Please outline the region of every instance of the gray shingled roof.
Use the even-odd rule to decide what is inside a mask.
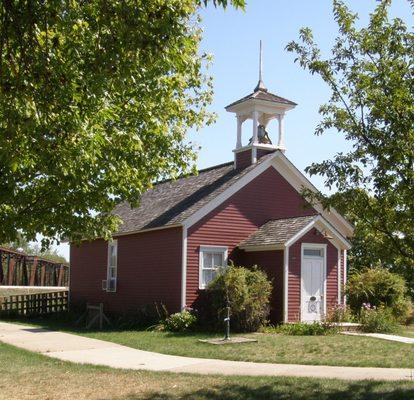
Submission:
[[[263,225],[256,231],[250,235],[247,239],[240,243],[239,246],[243,248],[251,246],[263,246],[282,245],[298,233],[317,217],[317,215],[313,215],[309,216],[304,216],[292,218],[273,220],[269,221]]]
[[[242,169],[234,169],[233,162],[220,165],[199,171],[198,175],[189,176],[174,180],[165,181],[157,184],[151,189],[143,194],[139,207],[133,208],[126,202],[118,205],[113,212],[120,217],[123,222],[116,234],[123,234],[140,230],[178,224],[182,222],[250,171],[275,154],[271,153],[260,158],[257,163]]]
[[[259,89],[257,90],[256,90],[252,93],[234,102],[227,106],[226,105],[226,109],[237,104],[241,103],[250,99],[255,99],[273,102],[291,105],[296,106],[297,104],[289,100],[276,95],[271,93],[266,90]]]

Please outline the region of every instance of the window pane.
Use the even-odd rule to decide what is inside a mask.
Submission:
[[[322,249],[304,249],[304,255],[306,256],[321,257],[323,256],[323,252]]]
[[[203,254],[203,267],[206,268],[210,268],[214,265],[212,265],[213,257],[211,253],[205,252]]]
[[[207,286],[208,284],[212,280],[214,271],[212,270],[203,270],[202,277],[202,282],[203,286]]]
[[[108,278],[116,278],[116,268],[114,267],[109,267],[108,274]]]
[[[117,246],[113,244],[110,244],[109,247],[109,265],[112,266],[116,266],[117,264]]]
[[[223,253],[215,253],[214,256],[214,262],[213,266],[217,267],[218,266],[223,266]]]

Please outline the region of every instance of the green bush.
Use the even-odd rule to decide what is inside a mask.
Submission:
[[[355,318],[354,317],[351,311],[348,306],[339,304],[338,304],[333,307],[329,309],[326,318],[326,322],[330,323],[334,323],[353,322]]]
[[[369,304],[364,304],[361,310],[359,321],[361,325],[360,329],[364,332],[375,333],[393,333],[399,331],[399,326],[397,320],[393,314],[391,309],[382,306],[378,307],[372,306]]]
[[[257,330],[266,323],[270,310],[269,305],[272,288],[272,283],[268,280],[267,275],[256,267],[251,268],[237,267],[232,265],[223,269],[208,286],[205,291],[202,304],[198,309],[200,318],[205,326],[218,330],[223,330],[227,309],[226,310],[227,298],[229,299],[231,314],[231,327],[232,331],[252,332]]]
[[[336,334],[338,331],[337,327],[330,323],[324,322],[302,323],[293,323],[283,324],[273,328],[269,328],[264,331],[267,332],[272,332],[281,334],[285,335],[298,336],[324,336],[332,334]]]
[[[413,306],[407,296],[407,289],[405,281],[402,277],[384,268],[373,268],[353,273],[348,280],[346,291],[349,300],[349,304],[354,314],[359,316],[364,304],[368,304],[373,307],[379,308],[382,307],[389,308],[393,316],[400,322],[404,323],[410,315]]]
[[[165,319],[166,320],[161,321],[158,327],[162,330],[172,332],[184,332],[194,327],[197,322],[197,317],[190,312],[186,310],[181,312],[172,314]]]

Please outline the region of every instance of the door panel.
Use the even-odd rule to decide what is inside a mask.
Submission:
[[[302,308],[302,321],[317,321],[321,320],[321,316],[323,313],[323,306],[324,298],[323,300],[324,288],[324,257],[303,257],[302,262]]]

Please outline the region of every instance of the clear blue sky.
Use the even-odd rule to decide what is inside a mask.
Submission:
[[[295,63],[293,54],[285,52],[285,47],[288,42],[298,38],[299,29],[304,26],[312,28],[316,42],[320,45],[323,52],[329,52],[337,33],[336,25],[333,20],[331,0],[306,1],[302,0],[247,0],[248,4],[245,12],[240,11],[216,9],[211,5],[201,12],[204,33],[201,50],[212,54],[214,59],[208,73],[214,78],[214,99],[210,109],[218,114],[217,123],[198,132],[189,132],[189,139],[201,146],[197,165],[202,168],[232,160],[236,137],[236,123],[234,115],[226,112],[223,107],[252,92],[257,82],[258,72],[258,50],[259,40],[263,40],[264,52],[264,81],[269,91],[298,103],[297,107],[288,113],[285,119],[286,156],[301,170],[314,161],[320,161],[328,158],[337,152],[345,150],[349,145],[334,131],[319,137],[313,134],[315,127],[319,121],[318,108],[329,98],[329,92],[322,81],[303,70]],[[370,13],[379,2],[373,0],[347,0],[351,9],[359,13],[361,24],[365,24]],[[412,15],[407,0],[393,0],[392,15],[412,21]],[[311,181],[323,191],[323,179],[314,176]],[[277,125],[269,125],[270,136],[276,139]],[[68,245],[61,245],[58,250],[68,258]],[[245,136],[250,135],[251,131],[250,124],[246,123],[244,129]]]

